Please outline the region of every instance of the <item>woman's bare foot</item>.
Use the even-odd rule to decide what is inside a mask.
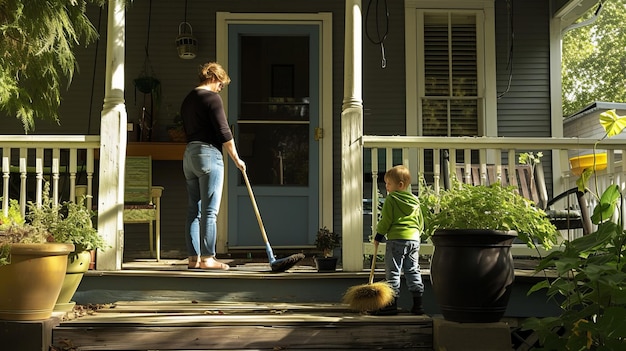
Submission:
[[[209,270],[229,270],[229,265],[218,261],[213,257],[209,257],[207,258],[202,258],[202,259],[199,263],[199,267],[200,269]]]
[[[188,257],[188,269],[200,269],[200,260],[198,256],[192,256]]]

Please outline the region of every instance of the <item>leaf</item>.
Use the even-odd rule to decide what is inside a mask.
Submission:
[[[597,206],[594,209],[591,219],[594,224],[598,224],[604,221],[609,219],[613,216],[617,202],[620,197],[620,191],[618,185],[612,184],[604,191]]]
[[[615,109],[614,109],[603,112],[600,116],[600,123],[606,132],[609,138],[616,135],[620,134],[626,127],[626,116],[618,116]]]

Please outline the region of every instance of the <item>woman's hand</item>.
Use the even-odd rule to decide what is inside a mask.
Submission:
[[[238,160],[234,160],[234,162],[237,167],[241,172],[245,172],[246,170],[246,165],[244,161],[240,159],[236,159]]]

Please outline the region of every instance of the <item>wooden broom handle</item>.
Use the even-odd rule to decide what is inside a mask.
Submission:
[[[265,244],[268,244],[269,242],[263,223],[261,217],[249,180],[247,174],[246,170],[242,171],[242,172],[252,204],[263,238]]]
[[[378,241],[374,240],[374,253],[372,257],[371,267],[369,276],[369,280],[368,284],[370,284],[370,286],[373,282],[375,267],[377,257],[378,245],[379,245]]]

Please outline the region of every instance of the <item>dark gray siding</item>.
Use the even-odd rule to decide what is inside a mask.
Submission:
[[[505,1],[496,1],[497,89],[499,94],[506,91],[509,78],[509,69],[508,64],[510,45],[512,41],[512,61],[511,82],[509,90],[498,101],[497,107],[498,119],[498,136],[511,137],[522,137],[526,136],[543,137],[551,136],[550,66],[549,15],[548,2],[541,0],[531,0],[513,3],[514,14],[512,18],[514,37],[511,42],[510,35],[510,22]],[[551,154],[545,151],[542,162],[547,180],[552,178],[551,161]],[[551,192],[551,182],[547,181],[549,195]]]
[[[389,32],[384,43],[386,62],[386,68],[382,68],[381,64],[382,60],[381,46],[370,41],[367,37],[364,28],[363,37],[363,93],[364,115],[364,135],[406,135],[406,128],[405,117],[406,113],[405,68],[405,54],[404,3],[400,1],[388,1],[389,19]],[[385,30],[385,16],[381,6],[378,14],[373,7],[369,12],[369,17],[365,16],[367,2],[363,2],[364,6],[364,14],[363,21],[370,35],[374,41],[379,41],[376,25],[376,17],[379,17],[378,28],[382,37]]]
[[[514,34],[513,44],[512,77],[509,91],[498,100],[498,136],[550,136],[550,96],[549,85],[550,81],[549,32],[549,26],[548,3],[542,0],[523,1],[525,6],[521,6],[519,2],[514,4],[513,28]],[[497,87],[498,93],[505,92],[509,78],[507,63],[509,52],[510,34],[507,9],[503,1],[497,1],[496,29],[497,49]]]

